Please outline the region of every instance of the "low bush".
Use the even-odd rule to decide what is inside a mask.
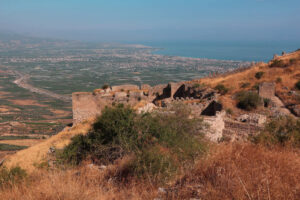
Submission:
[[[234,114],[233,113],[233,110],[229,108],[227,110],[226,108],[226,113],[230,115]]]
[[[264,105],[264,107],[268,107],[270,104],[270,99],[266,98],[263,99]]]
[[[300,121],[299,119],[295,119],[291,117],[281,117],[279,118],[273,119],[272,121],[267,124],[266,125],[263,131],[258,135],[253,138],[253,142],[255,143],[259,143],[264,144],[268,146],[277,145],[283,145],[281,146],[289,145],[295,147],[300,148]]]
[[[246,82],[247,83],[242,83],[241,86],[241,88],[246,88],[250,86],[250,83]]]
[[[230,90],[222,84],[218,84],[215,88],[221,95],[227,94],[226,93]]]
[[[187,108],[182,105],[177,105],[170,111],[163,113],[155,113],[137,114],[132,108],[121,105],[105,109],[102,114],[95,122],[92,129],[86,136],[81,135],[73,138],[71,143],[57,156],[61,161],[73,164],[79,164],[86,159],[91,159],[94,163],[107,165],[121,159],[126,156],[131,156],[132,158],[128,164],[127,174],[135,175],[143,177],[148,176],[152,176],[154,180],[163,181],[175,173],[180,171],[181,166],[188,166],[188,163],[192,163],[196,157],[204,151],[205,146],[202,140],[202,136],[199,132],[202,126],[202,122],[193,119],[189,119],[189,112]]]
[[[300,90],[300,81],[299,81],[295,84],[295,88],[299,90]]]
[[[297,61],[297,59],[293,58],[289,60],[290,64],[295,64]]]
[[[104,84],[102,87],[103,90],[108,89],[110,86],[108,84]]]
[[[276,83],[281,83],[282,82],[282,78],[280,77],[279,76],[276,80]]]
[[[264,74],[264,72],[260,71],[261,72],[257,72],[255,75],[256,80],[257,79],[261,79]]]
[[[275,67],[282,68],[286,67],[286,64],[281,60],[275,60],[271,63],[270,67],[272,68]]]
[[[257,108],[261,103],[261,99],[257,93],[256,92],[248,91],[242,91],[237,94],[237,101],[238,99],[237,107],[242,109],[247,110],[249,111]]]
[[[251,88],[258,91],[259,89],[259,83],[257,83]]]
[[[26,173],[25,170],[21,169],[20,167],[16,167],[9,169],[3,167],[1,168],[0,169],[0,187],[11,186],[16,183],[22,180],[26,177]]]

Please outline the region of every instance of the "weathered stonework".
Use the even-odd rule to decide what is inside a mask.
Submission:
[[[112,86],[112,88],[111,88],[113,92],[120,91],[125,91],[138,90],[140,89],[139,86],[135,85],[128,84],[126,85]]]
[[[276,86],[274,82],[268,83],[270,82],[264,82],[260,84],[259,87],[259,95],[263,98],[271,99],[271,98],[275,96],[275,86]]]
[[[107,105],[107,101],[102,101],[99,94],[95,94],[86,92],[78,92],[72,94],[72,99],[73,119],[73,123],[76,124],[83,121],[95,116],[100,115],[103,108]]]

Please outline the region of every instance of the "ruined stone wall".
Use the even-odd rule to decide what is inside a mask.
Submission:
[[[135,85],[127,84],[128,85],[124,85],[112,86],[112,91],[122,91],[120,90],[125,91],[138,90],[140,89],[139,86]]]
[[[225,120],[225,126],[223,132],[223,136],[227,136],[232,138],[241,139],[247,139],[248,137],[248,136],[257,134],[258,132],[262,130],[262,126],[252,123],[245,123],[229,120]]]
[[[101,114],[102,109],[107,105],[109,101],[104,101],[101,96],[102,95],[85,92],[78,92],[72,94],[72,100],[73,120],[73,124],[76,124],[83,121]]]
[[[270,99],[275,96],[275,84],[274,82],[268,83],[269,82],[264,82],[260,84],[259,87],[259,94],[262,98],[266,98]]]

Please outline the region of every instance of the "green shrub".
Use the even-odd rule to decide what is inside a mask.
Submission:
[[[282,78],[280,77],[279,76],[276,80],[276,83],[281,83],[282,82]]]
[[[256,80],[257,79],[261,79],[264,74],[264,72],[260,71],[261,72],[257,72],[255,75]]]
[[[214,88],[222,95],[226,94],[229,90],[230,89],[226,88],[223,84],[219,84]]]
[[[286,67],[286,63],[285,65],[284,62],[281,60],[275,60],[271,63],[270,67],[272,68],[273,67],[283,68]]]
[[[110,87],[108,84],[104,84],[102,87],[102,89],[106,89]]]
[[[295,64],[297,61],[297,59],[293,58],[289,60],[290,64]]]
[[[291,117],[279,117],[281,118],[274,119],[266,125],[263,131],[258,135],[253,138],[253,142],[258,143],[264,144],[268,146],[276,145],[280,145],[284,146],[286,145],[290,145],[294,147],[300,148],[300,121],[299,119],[295,119]]]
[[[125,156],[131,156],[135,159],[130,163],[130,172],[139,176],[146,176],[160,177],[163,181],[172,174],[179,171],[180,167],[187,163],[193,162],[196,156],[202,153],[205,145],[202,141],[202,136],[199,132],[202,126],[202,121],[193,119],[189,119],[189,110],[181,105],[177,105],[172,108],[172,112],[168,111],[164,113],[155,113],[137,114],[132,108],[118,105],[114,107],[106,108],[94,124],[93,127],[86,136],[77,136],[73,138],[71,144],[65,148],[58,158],[66,163],[77,164],[88,158],[99,164],[110,164],[115,162],[116,160]]]
[[[246,82],[247,83],[242,83],[241,86],[241,88],[246,88],[250,86],[250,83]]]
[[[300,90],[300,81],[299,81],[295,84],[295,88],[299,90]]]
[[[270,99],[266,98],[263,99],[264,105],[264,107],[268,107],[270,104]]]
[[[232,109],[228,108],[227,110],[226,108],[226,113],[230,115],[234,114],[233,113]]]
[[[256,92],[247,91],[242,91],[237,94],[237,101],[238,99],[237,107],[242,109],[250,111],[251,110],[255,109],[259,106],[261,102],[261,98],[259,96]]]
[[[20,167],[16,167],[9,169],[8,169],[4,167],[0,168],[0,187],[9,186],[11,186],[16,183],[22,180],[26,177],[26,173],[25,170],[21,169]]]
[[[258,91],[259,89],[259,83],[257,83],[251,88]]]

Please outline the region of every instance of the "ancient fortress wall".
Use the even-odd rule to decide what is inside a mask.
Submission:
[[[76,124],[83,121],[95,116],[100,115],[103,108],[107,105],[108,105],[107,101],[103,101],[100,95],[95,94],[87,92],[78,92],[72,94],[72,101],[73,119],[73,123]]]
[[[275,96],[275,84],[274,82],[268,83],[270,82],[263,82],[265,83],[261,83],[259,86],[259,95],[263,98],[264,98],[270,99]]]

